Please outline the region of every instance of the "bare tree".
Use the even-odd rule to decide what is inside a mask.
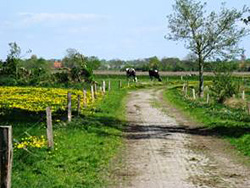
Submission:
[[[238,44],[241,38],[245,36],[250,33],[245,28],[241,28],[237,25],[237,21],[241,19],[243,14],[248,10],[245,5],[242,10],[228,9],[225,7],[225,3],[222,3],[221,9],[218,13],[214,11],[207,13],[205,9],[206,3],[197,2],[196,0],[177,0],[173,6],[174,12],[167,16],[169,24],[170,33],[166,37],[167,39],[177,41],[181,40],[185,41],[185,47],[192,51],[193,53],[197,55],[197,60],[199,67],[199,96],[203,96],[204,82],[203,73],[205,60],[208,59],[222,58],[231,59],[242,52],[242,48],[239,48]]]

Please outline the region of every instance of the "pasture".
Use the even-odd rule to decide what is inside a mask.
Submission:
[[[13,87],[1,87],[0,102],[1,100],[1,125],[12,125],[13,129],[13,138],[14,154],[12,176],[12,187],[51,187],[52,185],[58,187],[73,187],[77,186],[84,187],[97,187],[108,183],[107,178],[112,168],[110,161],[122,146],[122,141],[120,137],[123,124],[123,99],[127,91],[111,92],[105,97],[99,90],[96,94],[97,99],[92,104],[89,87],[87,93],[87,107],[85,108],[81,99],[81,111],[79,117],[77,114],[77,94],[82,95],[83,91],[78,89],[58,88]],[[48,149],[47,145],[46,130],[46,119],[45,108],[51,105],[52,111],[54,142],[55,146],[53,150]],[[72,122],[67,123],[67,92],[72,93],[72,113],[73,117]]]
[[[77,95],[82,95],[82,89],[80,84],[72,85],[72,89],[68,88],[4,87],[0,87],[1,125],[13,125],[14,154],[12,176],[12,187],[52,187],[102,187],[117,183],[116,178],[112,178],[114,175],[114,169],[119,168],[120,164],[119,160],[125,160],[120,156],[125,148],[124,141],[124,131],[127,124],[125,113],[126,98],[128,91],[133,91],[144,88],[159,88],[164,89],[164,99],[198,121],[207,128],[207,134],[213,135],[227,140],[246,156],[250,157],[250,136],[249,132],[250,124],[250,116],[248,112],[247,103],[250,99],[249,77],[234,76],[234,81],[244,86],[245,96],[243,106],[218,104],[211,99],[211,103],[207,104],[206,97],[193,99],[192,89],[197,90],[198,84],[198,80],[197,76],[174,75],[168,76],[161,75],[163,82],[154,81],[150,81],[148,75],[138,75],[138,82],[127,81],[125,73],[115,74],[108,74],[95,74],[95,79],[99,84],[97,87],[97,99],[93,104],[91,100],[90,86],[87,86],[87,107],[85,108],[82,100],[80,115],[77,115]],[[48,106],[52,106],[53,126],[55,146],[54,150],[47,149],[46,128],[46,119],[45,108]],[[72,92],[72,104],[73,118],[72,122],[67,122],[67,99],[66,97],[68,92]],[[100,88],[103,80],[106,81],[106,94],[102,94]],[[210,76],[205,76],[205,85],[210,86],[213,84]],[[189,81],[189,87],[186,97],[183,91],[183,85]],[[108,91],[108,83],[110,82],[111,91]],[[235,98],[241,99],[241,92]]]

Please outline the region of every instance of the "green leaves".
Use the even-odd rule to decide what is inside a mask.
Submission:
[[[211,92],[212,96],[216,98],[217,102],[222,103],[224,102],[226,98],[232,97],[235,93],[235,96],[239,91],[239,87],[238,83],[234,82],[233,79],[232,73],[233,67],[228,63],[221,63],[217,65],[214,72],[215,76],[213,78],[213,84],[211,88]]]

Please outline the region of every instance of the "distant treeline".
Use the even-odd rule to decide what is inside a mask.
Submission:
[[[157,69],[161,71],[199,71],[198,64],[194,55],[189,55],[185,60],[181,60],[178,58],[165,58],[159,59],[155,57],[125,61],[119,59],[107,60],[101,60],[94,56],[89,57],[85,56],[74,49],[67,49],[67,53],[63,59],[59,60],[48,60],[41,58],[39,58],[35,55],[31,55],[30,58],[23,58],[20,47],[15,42],[9,44],[10,50],[5,60],[0,61],[0,85],[42,85],[65,84],[75,82],[81,83],[84,82],[93,82],[93,70],[118,70],[123,71],[128,67],[132,67],[138,71],[147,71],[151,69]],[[225,64],[233,71],[250,71],[250,59],[229,61]],[[223,63],[221,60],[217,59],[216,61],[206,62],[204,68],[205,72],[213,71],[219,65]]]
[[[147,71],[150,69],[157,69],[161,71],[199,71],[198,63],[193,59],[181,60],[178,58],[165,58],[159,59],[156,57],[153,57],[149,58],[141,59],[125,61],[119,59],[106,61],[107,60],[101,60],[100,67],[97,69],[102,70],[124,70],[128,67],[132,67],[139,71]],[[243,60],[238,60],[228,61],[229,66],[235,71],[250,71],[250,59],[249,59],[242,61]],[[217,59],[216,61],[206,62],[204,67],[204,71],[208,72],[213,71],[216,66],[222,62],[221,60]]]

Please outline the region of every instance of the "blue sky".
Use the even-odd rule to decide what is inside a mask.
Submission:
[[[175,0],[153,0],[155,1],[136,0],[69,0],[0,0],[1,7],[0,16],[0,59],[5,59],[9,49],[7,43],[15,41],[21,47],[24,55],[26,50],[31,49],[33,54],[35,54],[39,57],[50,58],[62,58],[66,53],[66,48],[74,48],[78,50],[86,56],[96,56],[100,58],[111,59],[134,59],[154,56],[163,57],[176,57],[183,58],[190,52],[184,48],[183,43],[177,43],[164,39],[164,35],[168,33],[167,22],[166,16],[172,12],[172,5]],[[227,7],[242,8],[244,4],[250,6],[249,0],[227,0]],[[250,55],[250,38],[248,35],[240,45],[245,48],[248,59]],[[210,10],[219,8],[221,0],[209,0],[207,8]]]

